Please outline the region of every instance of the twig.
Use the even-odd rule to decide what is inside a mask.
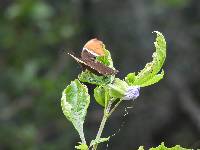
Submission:
[[[117,103],[111,110],[108,115],[110,116],[112,114],[122,101],[122,99],[120,99]]]
[[[100,138],[101,136],[106,122],[109,116],[109,112],[113,102],[113,100],[110,100],[106,108],[105,107],[104,113],[100,126],[97,134],[95,140],[101,139]],[[92,150],[96,150],[98,146],[98,143],[94,145]]]

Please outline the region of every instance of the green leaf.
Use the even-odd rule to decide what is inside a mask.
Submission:
[[[128,85],[125,81],[118,79],[120,78],[115,78],[114,82],[113,83],[108,85],[109,89],[109,93],[111,97],[115,98],[115,99],[124,97],[125,94],[127,90],[128,86]]]
[[[75,146],[76,149],[81,150],[88,150],[89,149],[87,145],[85,144],[81,144],[77,146]]]
[[[104,107],[107,106],[108,102],[110,99],[108,88],[104,86],[97,86],[94,90],[94,95],[95,99],[97,102],[99,104]]]
[[[64,114],[69,121],[71,121],[75,128],[78,132],[82,141],[86,140],[84,139],[83,126],[85,118],[90,101],[90,95],[88,94],[88,90],[86,86],[80,83],[79,80],[75,79],[77,80],[72,81],[70,85],[68,85],[64,91],[63,90],[61,101],[61,106]]]
[[[140,146],[138,150],[144,150],[144,147],[142,146]]]
[[[90,146],[91,147],[94,145],[108,141],[109,141],[110,137],[106,138],[101,138],[94,140],[91,141]]]
[[[105,55],[103,56],[97,56],[96,60],[104,64],[109,67],[113,68],[114,70],[113,63],[110,52],[109,51],[105,49],[105,45],[104,47],[104,51]]]
[[[164,37],[161,32],[156,31],[155,32],[157,35],[156,42],[154,42],[155,48],[156,48],[156,52],[153,53],[153,58],[152,62],[146,64],[144,68],[134,77],[134,75],[129,75],[125,78],[127,83],[130,85],[136,85],[142,87],[147,86],[153,84],[157,82],[163,78],[164,72],[163,72],[160,74],[158,74],[162,67],[164,63],[166,56],[166,42]]]
[[[163,78],[164,74],[164,70],[163,69],[161,73],[156,75],[152,78],[144,83],[145,84],[140,85],[140,87],[143,87],[148,86],[154,84],[158,82]]]
[[[161,143],[161,145],[158,145],[160,146],[153,148],[148,149],[151,150],[193,150],[191,149],[182,148],[180,145],[177,145],[171,148],[167,148],[164,144],[165,143]],[[138,150],[144,150],[143,146],[140,146]]]
[[[105,85],[111,83],[112,83],[113,79],[114,81],[114,76],[111,75],[107,76],[99,76],[93,73],[88,70],[85,70],[85,71],[78,75],[78,79],[82,82],[84,82],[96,85]]]
[[[81,82],[86,82],[91,84],[100,85],[105,85],[110,83],[114,80],[115,76],[113,75],[106,76],[100,75],[100,76],[93,73],[88,70],[83,71],[81,74],[80,73],[78,77]],[[109,51],[105,49],[105,45],[104,47],[105,55],[103,56],[98,56],[96,59],[96,61],[98,61],[109,67],[113,68],[114,70],[113,64],[113,60],[112,62],[111,56]]]
[[[128,85],[132,85],[133,82],[134,84],[135,78],[135,73],[129,73],[125,78],[125,80]]]

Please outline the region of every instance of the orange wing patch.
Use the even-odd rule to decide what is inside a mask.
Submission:
[[[96,39],[92,39],[87,42],[84,46],[83,48],[85,48],[93,53],[97,54],[97,55],[101,56],[105,55],[103,48],[103,42],[95,38]]]

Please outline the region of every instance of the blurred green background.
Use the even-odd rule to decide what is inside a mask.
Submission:
[[[167,59],[164,67],[166,74],[164,79],[157,84],[141,90],[141,95],[135,102],[124,102],[109,121],[104,132],[104,137],[117,133],[111,139],[108,146],[103,145],[101,149],[117,150],[130,149],[136,149],[141,145],[148,147],[159,145],[163,140],[169,146],[177,144],[192,148],[200,148],[200,68],[200,0],[57,0],[0,0],[0,7],[0,150],[71,150],[80,141],[78,135],[72,125],[67,121],[62,113],[60,105],[61,92],[70,82],[76,78],[81,69],[74,60],[65,54],[64,51],[74,51],[80,53],[83,45],[90,39],[96,37],[103,41],[111,53],[116,67],[120,72],[117,77],[123,77],[130,72],[138,71],[144,67],[145,63],[149,62],[154,49],[153,43],[155,36],[151,31],[158,30],[164,34],[168,43]],[[85,125],[86,139],[90,140],[95,137],[102,114],[102,108],[96,104],[92,98],[91,103]],[[128,108],[129,114],[124,116],[126,106],[133,106],[133,110]],[[89,87],[92,93],[93,87]]]

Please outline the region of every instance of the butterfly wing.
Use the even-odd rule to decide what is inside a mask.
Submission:
[[[84,48],[88,50],[92,53],[93,53],[97,56],[101,56],[105,55],[103,48],[104,44],[103,46],[103,42],[95,38],[96,39],[92,39],[87,42],[84,46]]]
[[[91,68],[96,71],[100,74],[105,75],[113,75],[118,73],[118,70],[115,70],[111,68],[106,66],[103,64],[99,62],[94,60],[95,61],[89,60],[87,60],[87,65]]]
[[[91,71],[92,72],[97,73],[103,75],[113,75],[118,73],[118,70],[115,70],[109,67],[108,67],[101,63],[94,60],[90,59],[79,58],[69,53],[68,54],[73,58],[85,68]]]
[[[83,48],[82,52],[81,53],[81,58],[84,59],[90,59],[95,60],[95,58],[96,56],[89,52],[87,49]]]
[[[86,63],[81,59],[83,58],[79,58],[75,56],[72,54],[68,53],[71,57],[75,59],[78,63],[85,64],[86,66]]]

